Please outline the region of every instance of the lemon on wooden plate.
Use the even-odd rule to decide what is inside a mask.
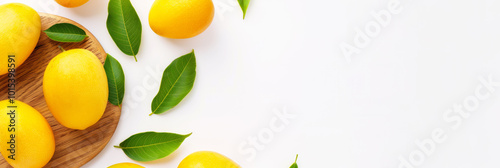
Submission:
[[[29,6],[19,3],[7,3],[9,4],[0,5],[0,63],[0,75],[6,74],[9,68],[18,68],[28,58],[35,48],[40,36],[41,28],[41,22],[40,17],[36,11]],[[9,61],[8,56],[12,55],[16,62]]]
[[[10,103],[9,100],[0,101],[0,138],[2,141],[0,144],[1,153],[6,161],[12,166],[16,168],[27,168],[42,167],[50,161],[55,151],[55,139],[51,127],[43,116],[35,109],[29,105],[17,100],[13,103]]]
[[[98,122],[105,111],[108,99],[108,86],[107,77],[103,66],[99,59],[91,52],[85,49],[72,49],[61,53],[52,59],[49,63],[44,73],[43,80],[43,91],[45,99],[49,109],[58,122],[64,126],[69,128],[83,130]]]

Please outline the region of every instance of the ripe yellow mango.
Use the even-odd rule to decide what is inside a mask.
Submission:
[[[106,74],[103,65],[93,53],[85,49],[71,49],[73,50],[64,51],[52,59],[49,63],[45,71],[43,79],[43,90],[45,99],[50,111],[59,123],[68,128],[83,130],[95,124],[102,116],[106,107],[108,99],[108,84]]]
[[[42,167],[48,163],[54,154],[55,148],[55,142],[52,130],[45,118],[35,109],[29,105],[17,100],[12,105],[8,100],[0,101],[0,151],[6,161],[12,166],[16,168],[21,168]],[[11,106],[16,106],[15,108]]]
[[[55,0],[56,2],[62,6],[69,8],[79,7],[80,6],[88,2],[90,0]]]
[[[241,168],[240,166],[230,159],[218,153],[210,151],[199,151],[191,154],[184,158],[178,166],[178,168]]]
[[[40,17],[36,11],[30,7],[20,3],[7,3],[9,4],[0,5],[0,65],[0,75],[6,74],[8,71],[8,55],[15,55],[15,63],[13,68],[18,67],[28,58],[36,46],[40,36],[41,30],[41,24]]]
[[[181,39],[190,38],[198,35],[205,31],[211,25],[214,15],[214,6],[212,0],[155,0],[150,10],[149,17],[149,24],[152,30],[157,34],[164,37],[176,39]]]
[[[145,167],[132,163],[128,163],[124,162],[126,163],[121,163],[115,164],[111,166],[107,167],[110,168],[143,168]]]

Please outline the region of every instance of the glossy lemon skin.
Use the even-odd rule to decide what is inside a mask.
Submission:
[[[108,86],[106,74],[102,64],[96,56],[90,51],[83,49],[72,49],[61,53],[52,59],[49,63],[45,71],[43,79],[43,90],[45,99],[50,111],[59,123],[68,128],[83,130],[95,124],[102,116],[106,108],[108,97]]]
[[[145,167],[132,163],[119,163],[108,167],[109,168],[145,168]]]
[[[23,168],[42,167],[48,163],[54,154],[55,148],[55,142],[52,130],[45,118],[35,109],[29,105],[17,100],[16,99],[15,104],[9,103],[9,100],[0,101],[0,142],[0,150],[5,160],[12,166],[16,168]],[[15,152],[14,160],[8,158],[11,153],[6,149],[10,149],[10,144],[5,143],[11,140],[10,134],[15,133],[14,142],[15,140]],[[10,127],[11,121],[10,115],[6,115],[14,108],[8,108],[8,106],[16,106],[14,126]],[[13,128],[15,130],[8,132],[9,128]]]
[[[8,71],[8,55],[15,55],[15,67],[19,67],[30,55],[33,51],[39,39],[41,31],[41,23],[39,14],[35,10],[28,6],[20,3],[10,3],[8,4],[0,5],[0,66],[0,75],[6,74]]]
[[[69,8],[79,7],[80,6],[88,2],[90,0],[55,0],[56,2],[62,6]]]
[[[240,166],[230,159],[218,153],[210,151],[199,151],[191,154],[182,160],[178,167],[179,168],[241,168]]]
[[[152,30],[157,34],[164,37],[176,39],[181,39],[190,38],[202,33],[208,28],[212,21],[214,16],[214,6],[212,0],[156,0],[153,4],[149,14],[149,24]]]

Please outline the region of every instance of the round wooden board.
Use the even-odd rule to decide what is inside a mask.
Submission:
[[[35,49],[28,59],[17,69],[16,78],[17,82],[16,87],[16,99],[31,105],[43,115],[51,126],[54,133],[56,147],[54,155],[51,160],[45,167],[61,167],[65,168],[74,167],[80,167],[92,159],[106,146],[113,134],[118,124],[121,112],[119,107],[108,103],[105,113],[99,121],[94,125],[84,130],[76,130],[67,128],[59,124],[52,115],[47,106],[43,95],[42,82],[44,71],[50,60],[62,51],[57,47],[60,46],[67,50],[75,48],[83,48],[93,52],[103,64],[107,54],[94,36],[81,25],[69,19],[59,16],[44,13],[40,13],[42,26],[42,30],[46,30],[51,26],[57,23],[71,23],[85,30],[88,36],[84,41],[77,43],[61,43],[50,40],[45,33],[41,33],[39,41]],[[7,99],[7,89],[0,89],[1,100]],[[0,167],[12,167],[2,158],[0,161]],[[7,82],[7,75],[1,75],[0,80]]]

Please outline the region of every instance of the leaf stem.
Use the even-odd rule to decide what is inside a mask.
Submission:
[[[116,146],[116,145],[113,147],[118,148],[122,148],[120,146]]]
[[[153,112],[148,115],[150,116],[155,113],[153,113]]]
[[[137,63],[137,61],[136,54],[135,56],[134,54],[134,58]]]
[[[67,51],[59,45],[58,44],[58,48],[62,50],[63,52]]]
[[[298,154],[296,154],[295,163],[297,162]]]

